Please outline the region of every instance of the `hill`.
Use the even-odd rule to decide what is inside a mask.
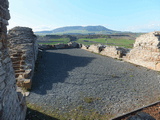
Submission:
[[[107,28],[103,26],[85,26],[87,27],[79,26],[69,26],[67,27],[63,27],[59,28],[49,31],[38,31],[34,33],[39,34],[110,34],[115,33],[120,31],[115,31]]]

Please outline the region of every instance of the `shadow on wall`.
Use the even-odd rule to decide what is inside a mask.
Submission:
[[[61,83],[65,81],[65,79],[69,76],[68,72],[73,70],[74,69],[78,67],[84,67],[91,62],[91,61],[96,58],[86,57],[70,56],[70,55],[58,53],[54,53],[52,49],[52,52],[48,50],[49,51],[46,51],[42,52],[41,58],[39,59],[37,67],[33,77],[32,92],[34,92],[38,94],[45,95],[47,91],[47,90],[51,90],[52,88],[53,83],[57,83],[61,82]]]
[[[25,120],[60,120],[55,118],[54,118],[50,116],[44,114],[32,109],[28,108],[27,107],[27,111]]]

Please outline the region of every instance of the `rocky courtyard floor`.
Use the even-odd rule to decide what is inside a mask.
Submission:
[[[42,57],[38,59],[38,64],[33,78],[33,82],[32,89],[29,96],[27,98],[27,102],[30,107],[39,109],[54,117],[58,119],[64,118],[65,119],[80,120],[85,116],[89,118],[98,116],[103,119],[105,115],[106,119],[108,119],[130,111],[137,108],[141,107],[156,101],[160,100],[160,72],[158,72],[151,70],[125,62],[107,57],[92,53],[79,49],[63,49],[59,50],[48,50],[42,52]]]

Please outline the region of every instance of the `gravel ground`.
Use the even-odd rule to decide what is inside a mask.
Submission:
[[[102,114],[114,114],[118,115],[129,111],[142,106],[158,100],[160,95],[160,79],[160,73],[155,71],[149,70],[145,68],[138,66],[125,62],[107,57],[88,52],[80,49],[63,49],[59,50],[51,50],[43,51],[42,56],[39,61],[38,69],[35,73],[33,79],[33,84],[31,92],[27,99],[28,102],[31,103],[46,107],[47,108],[56,109],[62,112],[66,112],[75,109],[79,106],[83,107],[89,110],[94,110]]]

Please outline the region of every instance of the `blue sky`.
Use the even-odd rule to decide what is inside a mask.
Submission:
[[[143,32],[160,31],[160,0],[9,0],[10,4],[10,8],[9,8],[11,16],[11,20],[9,22],[9,29],[15,26],[24,26],[28,27],[33,28],[34,31],[51,30],[59,27],[68,26],[77,26],[98,25],[102,25],[110,29],[122,31]]]

